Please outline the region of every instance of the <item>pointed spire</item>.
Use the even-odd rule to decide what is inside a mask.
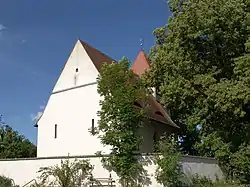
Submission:
[[[137,56],[133,64],[132,65],[131,69],[132,69],[134,73],[140,76],[141,75],[148,69],[149,69],[150,65],[146,55],[144,51],[142,49]]]

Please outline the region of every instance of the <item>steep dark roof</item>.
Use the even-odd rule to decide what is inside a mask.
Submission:
[[[95,66],[98,71],[100,72],[102,64],[106,62],[107,63],[112,64],[110,63],[116,62],[115,60],[98,50],[91,46],[85,42],[81,40],[80,41],[81,43],[91,59]]]
[[[161,104],[152,96],[150,96],[149,101],[149,105],[151,106],[149,110],[150,110],[149,115],[150,118],[155,120],[169,125],[174,127],[179,128],[171,119],[170,117],[165,110]]]

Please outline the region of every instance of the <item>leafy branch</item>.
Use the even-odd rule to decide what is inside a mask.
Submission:
[[[120,62],[109,65],[104,63],[99,77],[98,78],[98,92],[103,99],[100,103],[101,109],[99,112],[100,119],[98,129],[97,131],[102,143],[103,144],[111,147],[110,157],[104,158],[103,159],[104,164],[115,171],[120,178],[120,181],[123,186],[131,186],[136,184],[143,183],[142,176],[144,172],[143,166],[139,163],[135,153],[139,153],[142,140],[142,137],[139,133],[139,129],[144,126],[145,118],[145,105],[138,107],[135,104],[143,101],[147,96],[147,90],[140,80],[139,80],[129,68],[130,61],[124,57]]]

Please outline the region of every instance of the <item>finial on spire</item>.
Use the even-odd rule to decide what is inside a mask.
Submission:
[[[1,115],[0,113],[0,125],[4,125],[5,123],[3,117],[2,113]]]
[[[141,50],[144,50],[144,43],[143,38],[140,38],[140,42]]]

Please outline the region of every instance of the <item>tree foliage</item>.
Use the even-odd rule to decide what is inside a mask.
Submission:
[[[246,0],[202,0],[198,1],[192,0],[174,0],[169,2],[173,15],[167,25],[154,31],[156,38],[156,44],[150,51],[151,69],[149,73],[146,77],[149,85],[157,87],[163,103],[170,110],[172,119],[181,127],[180,138],[182,152],[186,154],[212,156],[216,156],[219,160],[225,170],[229,173],[233,167],[230,163],[230,159],[239,151],[245,150],[249,144],[250,138],[250,71],[249,45],[250,21],[250,1]]]
[[[164,186],[169,187],[231,187],[235,186],[239,187],[240,185],[237,183],[229,181],[224,180],[220,180],[218,179],[214,181],[204,176],[199,176],[201,175],[197,174],[192,175],[184,173],[181,162],[181,155],[178,143],[173,135],[169,136],[163,136],[159,142],[158,146],[161,154],[159,154],[155,155],[155,157],[157,165],[156,176],[156,180]]]
[[[160,141],[158,147],[160,148],[158,148],[161,154],[160,155],[156,155],[157,170],[156,171],[156,178],[159,183],[163,184],[163,186],[174,187],[181,186],[183,182],[184,174],[181,167],[180,161],[181,155],[179,151],[178,145],[177,143],[172,136],[163,136]]]
[[[1,124],[0,127],[0,158],[4,159],[5,158],[19,158],[36,157],[36,146],[23,136],[18,134],[18,132],[13,130],[12,128],[7,125],[3,124]]]
[[[145,113],[144,106],[140,107],[135,107],[135,103],[141,101],[147,97],[145,87],[129,68],[130,63],[125,57],[118,62],[110,65],[106,64],[103,65],[102,70],[98,79],[98,91],[103,99],[100,103],[101,105],[101,109],[99,113],[100,118],[98,130],[102,144],[111,147],[111,156],[103,160],[110,168],[116,172],[120,179],[123,186],[128,186],[143,182],[141,179],[144,170],[138,161],[135,155],[139,150],[142,141],[142,137],[138,133],[139,128],[142,127],[145,119]]]
[[[0,176],[0,187],[19,187],[15,185],[13,180],[4,176]]]
[[[249,184],[250,174],[250,145],[241,145],[238,151],[234,154],[233,155],[231,160],[230,161],[231,166],[232,166],[233,173],[235,174],[235,178],[240,180],[241,182],[245,184]]]
[[[93,168],[87,160],[77,160],[77,159],[72,162],[68,159],[63,161],[61,161],[61,165],[52,166],[48,167],[41,167],[38,173],[40,173],[41,184],[38,185],[43,186],[53,186],[68,187],[72,187],[81,186],[83,181],[88,178],[91,174]]]

